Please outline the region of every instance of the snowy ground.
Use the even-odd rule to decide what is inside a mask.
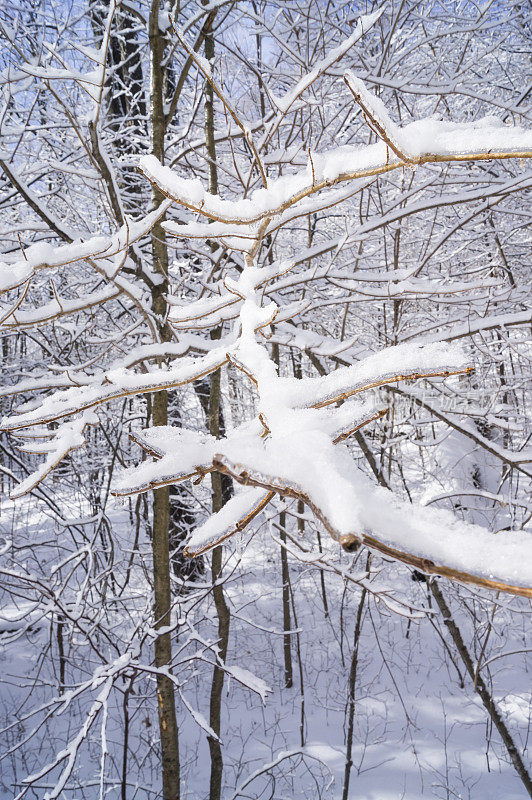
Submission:
[[[228,664],[249,670],[271,688],[264,705],[259,694],[226,677],[222,731],[225,777],[224,798],[232,798],[236,788],[265,763],[279,761],[268,773],[253,780],[240,796],[254,798],[341,798],[345,761],[345,713],[355,617],[360,591],[346,586],[339,576],[327,574],[325,580],[330,617],[325,618],[318,570],[290,559],[303,676],[305,760],[296,755],[281,760],[285,752],[300,749],[302,693],[296,639],[293,635],[294,687],[283,687],[281,584],[279,549],[264,523],[252,540],[226,587],[232,611]],[[357,680],[353,766],[349,796],[358,800],[390,800],[428,798],[487,800],[523,800],[527,796],[468,678],[461,689],[458,673],[442,643],[442,636],[456,656],[438,617],[410,621],[370,601],[363,619]],[[29,610],[28,599],[9,597],[4,590],[0,603],[0,726],[19,721],[2,735],[1,752],[26,738],[42,715],[25,720],[23,715],[57,693],[57,657],[55,674],[49,667],[50,625],[37,614],[31,630],[11,642],[17,610]],[[156,753],[157,727],[153,680],[142,678],[129,698],[130,750],[127,798],[155,798],[160,782]],[[43,766],[78,730],[88,698],[43,725],[34,738],[0,763],[0,798],[12,798],[22,778]],[[494,694],[527,760],[531,717],[530,662],[524,654],[497,659],[491,666]],[[201,800],[208,796],[209,753],[205,735],[180,702],[179,709],[184,799]],[[96,800],[100,790],[101,729],[97,723],[82,751],[69,788],[60,793],[62,798]],[[109,800],[119,798],[122,761],[124,679],[120,679],[110,701],[107,734],[109,752],[104,793]],[[484,658],[526,647],[527,615],[500,608],[495,614],[493,631]],[[26,544],[27,568],[46,571],[37,542],[49,541],[58,531],[29,508],[26,520],[19,514],[16,537],[18,548]],[[192,707],[208,718],[210,665],[198,660],[194,676],[188,667],[181,673],[184,695]],[[395,584],[418,606],[427,606],[426,584],[413,583],[406,568],[387,564],[378,583]],[[118,644],[147,603],[141,570],[137,570],[128,605],[130,614],[116,627]],[[114,511],[115,559],[125,558],[132,537],[124,507]],[[86,679],[97,663],[79,638],[74,658],[77,680]],[[215,637],[213,609],[204,605],[197,611],[198,629],[205,638]],[[467,605],[477,613],[479,630],[485,632],[487,617],[477,594],[464,589],[459,592]],[[32,797],[44,797],[57,770],[41,780]],[[353,557],[339,553],[333,542],[323,544],[347,569]],[[471,647],[471,629],[462,608],[457,618]],[[3,535],[11,522],[11,506],[5,504],[0,521]],[[225,550],[234,552],[227,567],[236,566],[239,543],[231,543]],[[511,600],[512,608],[525,610],[527,601]],[[366,560],[362,552],[353,571],[359,573]],[[149,563],[149,542],[140,546]],[[450,598],[449,584],[442,580],[440,585]],[[142,655],[148,663],[150,649],[147,645]]]

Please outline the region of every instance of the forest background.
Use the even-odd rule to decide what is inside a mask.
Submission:
[[[524,798],[532,795],[530,772],[530,464],[530,185],[531,13],[525,2],[387,2],[220,0],[213,2],[4,2],[0,10],[1,402],[0,525],[0,796],[67,798],[375,798]],[[343,497],[323,431],[352,463],[359,496]],[[353,522],[348,532],[335,525],[327,505]],[[289,480],[283,459],[293,458],[299,481]],[[241,431],[255,443],[251,454],[238,444]],[[255,461],[261,440],[272,452]],[[292,391],[296,409],[281,406]]]

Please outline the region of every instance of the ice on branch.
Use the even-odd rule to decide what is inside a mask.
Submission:
[[[368,121],[374,129],[378,136],[388,144],[399,160],[407,161],[412,154],[407,145],[406,138],[399,127],[391,119],[383,102],[368,90],[362,80],[355,76],[349,69],[344,76],[346,83],[358,104],[362,109]]]

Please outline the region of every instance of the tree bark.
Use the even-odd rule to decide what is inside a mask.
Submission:
[[[223,665],[226,659],[228,646],[230,623],[230,612],[226,602],[222,581],[222,546],[217,546],[212,553],[212,569],[213,597],[218,619],[218,647],[217,660],[214,666],[211,686],[209,720],[211,728],[219,738],[221,727],[221,707],[224,676]],[[209,193],[218,194],[218,177],[216,157],[214,118],[214,93],[211,85],[206,80],[204,87],[205,136],[209,170]],[[221,371],[217,370],[210,379],[208,414],[209,433],[218,439],[221,432]],[[208,737],[211,762],[209,800],[220,800],[223,774],[223,759],[220,741],[212,737]],[[212,495],[212,510],[214,514],[221,509],[228,498],[228,487],[224,486],[221,474],[214,471],[211,475]],[[214,15],[205,29],[204,52],[208,61],[212,62],[215,52],[212,30]],[[221,328],[211,331],[211,338],[216,339],[221,337]]]
[[[154,613],[156,631],[170,624],[171,595],[169,545],[169,524],[170,518],[169,487],[161,487],[153,491],[153,522],[152,539],[154,582]],[[163,800],[180,800],[180,771],[178,731],[175,704],[174,684],[168,675],[157,674],[157,693],[162,765]],[[165,121],[164,112],[164,61],[165,40],[159,29],[159,0],[152,0],[149,21],[150,71],[151,105],[150,109],[152,148],[153,154],[164,164]],[[168,341],[170,334],[166,322],[167,305],[165,297],[168,290],[168,254],[164,230],[160,220],[153,228],[151,237],[153,268],[161,278],[152,290],[152,309],[158,320],[158,332],[162,341]],[[155,664],[158,669],[169,668],[172,658],[171,634],[167,632],[159,635],[155,641]],[[166,390],[154,394],[152,406],[152,424],[157,427],[168,423],[168,398]],[[163,199],[160,191],[154,190],[153,195],[154,206],[159,205]]]
[[[217,660],[213,669],[210,700],[210,726],[219,738],[221,727],[221,707],[224,676],[223,666],[227,657],[230,623],[230,612],[226,602],[222,582],[222,546],[217,546],[212,553],[212,569],[213,597],[218,619],[218,649]],[[216,739],[208,737],[211,761],[209,800],[220,800],[223,774],[223,759],[220,742]],[[220,400],[220,387],[221,375],[219,369],[211,377],[209,404],[209,431],[211,435],[218,437],[220,433],[220,420],[219,416]],[[212,509],[215,514],[225,503],[221,474],[214,471],[211,475],[212,487]]]
[[[170,624],[171,597],[169,547],[169,490],[167,486],[154,490],[152,538],[154,589],[154,614],[156,631]],[[178,732],[173,681],[166,675],[157,674],[157,693],[162,765],[163,800],[180,800],[180,770]],[[172,659],[172,649],[170,632],[159,634],[155,641],[155,664],[158,669],[168,668]],[[153,403],[152,420],[154,425],[166,425],[167,400],[166,392],[159,392],[154,395]]]
[[[444,621],[459,654],[474,684],[474,687],[499,734],[506,748],[514,767],[531,799],[532,797],[532,779],[526,768],[519,751],[482,677],[476,671],[470,654],[438,584],[435,579],[428,579],[428,585],[442,614]]]
[[[290,603],[290,579],[287,554],[286,549],[286,533],[285,529],[286,519],[286,514],[283,510],[280,515],[280,536],[282,544],[280,549],[281,553],[282,593],[283,621],[283,641],[284,663],[285,688],[291,688],[293,685],[293,673],[290,630],[291,626]]]
[[[349,796],[349,792],[350,774],[353,762],[352,759],[352,751],[354,728],[355,692],[358,662],[358,652],[362,622],[362,618],[367,592],[366,588],[363,588],[358,607],[354,633],[353,649],[349,677],[348,714],[348,723],[346,745],[346,761],[344,775],[344,783],[342,796],[342,800],[348,800]]]
[[[291,634],[287,631],[291,631],[290,596],[290,578],[287,553],[286,548],[286,512],[282,511],[279,518],[279,525],[281,544],[280,550],[281,566],[282,590],[283,626],[283,646],[285,687],[290,689],[293,685],[293,671],[291,641]],[[272,358],[279,370],[280,363],[279,352],[279,345],[275,342],[272,347]]]

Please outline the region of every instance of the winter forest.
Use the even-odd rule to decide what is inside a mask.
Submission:
[[[518,0],[1,0],[0,16],[0,798],[21,800],[523,800],[532,796],[532,466],[531,371],[532,7]]]

